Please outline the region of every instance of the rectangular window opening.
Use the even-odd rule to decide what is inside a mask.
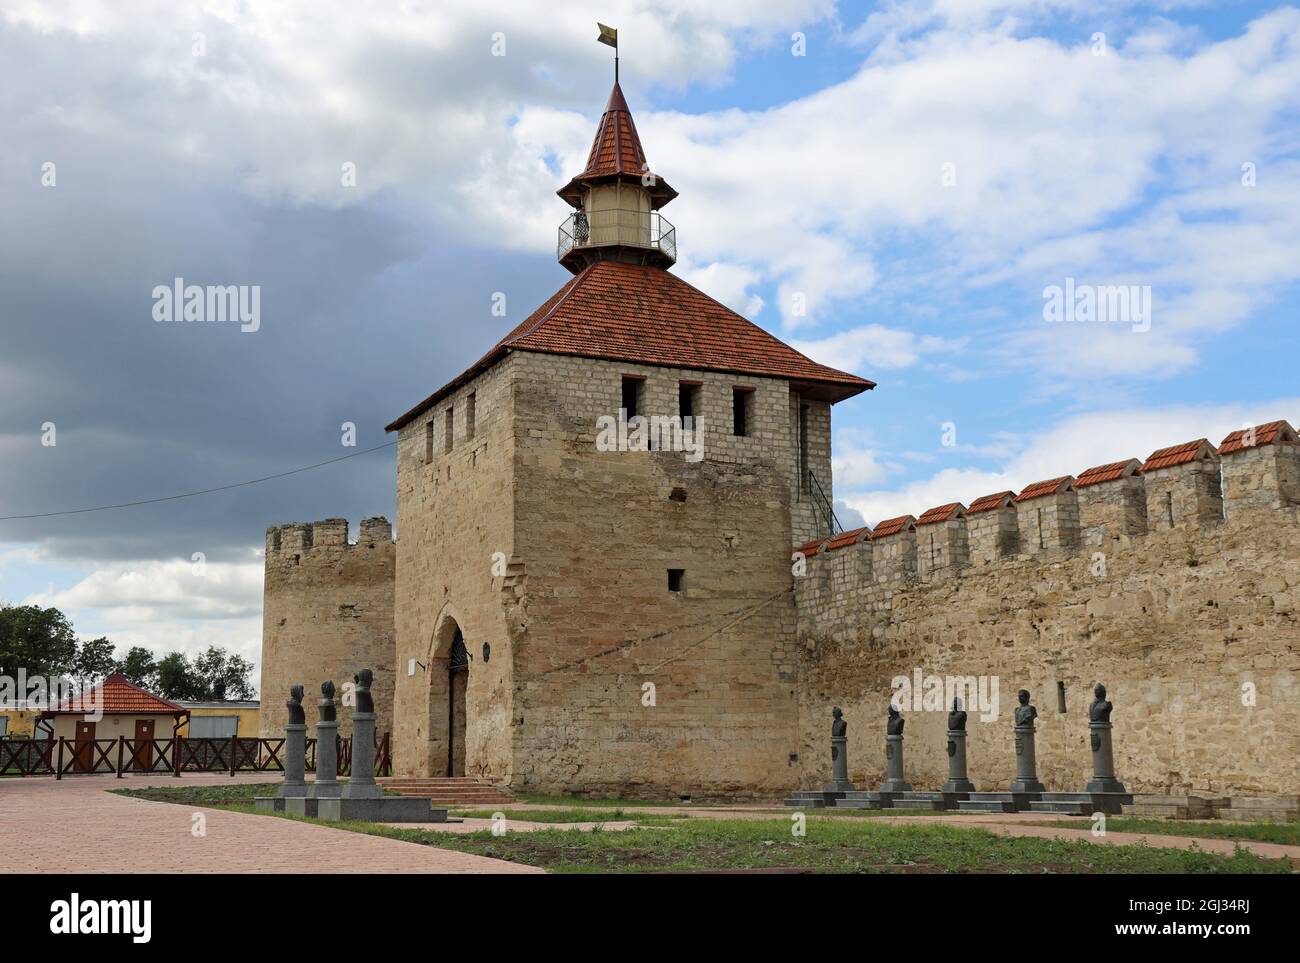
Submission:
[[[425,460],[426,464],[430,463],[434,460],[435,452],[435,444],[436,434],[435,421],[432,417],[425,425]]]
[[[1064,681],[1057,681],[1057,690],[1058,712],[1063,714],[1067,712],[1066,705],[1066,691]]]
[[[470,393],[467,398],[466,403],[466,440],[472,440],[475,435],[476,409],[476,393]]]
[[[744,388],[733,388],[733,435],[740,437],[746,436],[748,432],[750,399],[753,394],[753,390]]]
[[[454,405],[445,409],[445,429],[444,452],[451,452],[453,449],[454,433]]]
[[[667,569],[668,583],[668,590],[671,592],[681,592],[683,588],[684,578],[684,569]]]
[[[701,415],[703,386],[699,383],[689,382],[679,382],[679,415],[685,424],[685,418],[695,418]]]
[[[640,377],[632,376],[623,376],[622,383],[621,408],[625,410],[627,420],[641,414],[643,406],[645,379]]]

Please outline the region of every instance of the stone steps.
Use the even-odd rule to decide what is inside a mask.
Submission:
[[[1012,813],[1017,811],[1015,804],[1011,802],[992,800],[963,800],[958,803],[958,810],[965,812],[987,812]]]
[[[515,801],[514,797],[487,780],[476,777],[392,777],[379,780],[380,786],[404,796],[417,796],[428,797],[437,806],[472,808],[480,806],[507,804]]]
[[[959,800],[958,811],[983,812],[1001,812],[1005,813],[1029,811],[1031,803],[1039,799],[1041,794],[1012,792],[981,792],[971,793],[967,799]]]

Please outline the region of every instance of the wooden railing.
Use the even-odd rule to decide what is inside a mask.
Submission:
[[[57,739],[0,739],[0,775],[53,775],[58,779],[74,774],[114,773],[120,778],[127,773],[169,773],[178,777],[185,772],[227,772],[232,776],[239,772],[283,771],[284,738],[203,738],[131,739],[125,738],[76,741],[61,737]],[[392,775],[391,735],[385,732],[375,745],[375,776]],[[351,738],[338,739],[336,754],[339,776],[350,775],[352,754]],[[306,771],[315,771],[315,739],[307,741]]]

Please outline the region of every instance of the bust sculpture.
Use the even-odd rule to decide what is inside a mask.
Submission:
[[[905,719],[901,715],[897,707],[891,703],[889,707],[889,715],[887,723],[887,735],[902,735],[905,723]]]
[[[355,697],[356,701],[354,712],[374,713],[374,704],[370,690],[373,679],[373,671],[366,667],[353,677],[356,685]]]
[[[304,696],[304,686],[299,684],[291,687],[290,692],[290,697],[286,702],[288,714],[287,722],[291,725],[305,725],[305,712],[302,705],[302,700]]]
[[[948,716],[948,731],[965,731],[967,719],[967,713],[960,708],[960,700],[954,697],[952,710]]]
[[[832,737],[844,737],[847,733],[847,724],[843,719],[843,714],[840,707],[833,707]]]
[[[327,680],[321,684],[322,700],[320,706],[320,717],[321,721],[330,722],[336,721],[336,708],[334,702],[335,687],[333,682]]]
[[[1021,689],[1018,693],[1018,700],[1019,704],[1014,713],[1015,726],[1019,728],[1031,728],[1037,715],[1037,709],[1029,703],[1030,695],[1028,689]]]
[[[1109,722],[1113,704],[1106,699],[1107,691],[1103,684],[1097,683],[1094,688],[1094,701],[1090,704],[1089,713],[1091,722]]]

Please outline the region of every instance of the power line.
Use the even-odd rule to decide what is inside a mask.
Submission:
[[[0,521],[53,517],[120,509],[183,499],[244,487],[297,474],[322,467],[355,457],[395,446],[398,442],[394,441],[314,464],[241,482],[174,495],[115,504],[84,508],[40,513],[0,516]]]

